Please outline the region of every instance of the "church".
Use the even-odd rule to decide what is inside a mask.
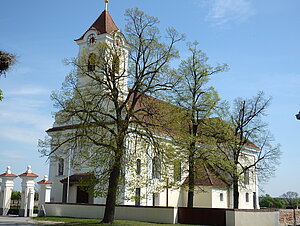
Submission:
[[[121,205],[164,206],[183,207],[187,206],[188,191],[185,185],[188,183],[188,176],[185,164],[181,164],[166,166],[169,178],[162,180],[163,176],[161,172],[162,166],[158,158],[154,153],[150,154],[146,153],[144,145],[134,143],[135,135],[127,136],[127,152],[135,153],[130,160],[131,164],[124,166],[123,176],[130,182],[126,183],[122,188],[117,203]],[[83,203],[96,204],[105,204],[105,199],[102,195],[93,196],[85,189],[83,189],[82,183],[93,169],[91,164],[80,163],[76,165],[75,160],[79,149],[86,149],[87,147],[77,145],[75,148],[62,146],[57,149],[52,147],[50,158],[49,174],[49,178],[53,183],[51,195],[51,202]],[[121,94],[120,102],[125,98],[128,93],[129,87],[127,79],[128,63],[128,56],[130,49],[125,37],[115,23],[107,8],[108,1],[106,0],[105,9],[95,21],[82,36],[75,40],[79,48],[78,57],[87,56],[87,68],[89,73],[95,72],[95,64],[102,61],[94,54],[96,48],[102,43],[117,49],[121,52],[123,57],[117,69],[122,71],[118,84],[118,89]],[[233,208],[233,195],[232,186],[223,180],[207,166],[201,166],[196,171],[195,184],[194,207],[215,208]],[[255,209],[259,208],[258,199],[258,182],[255,170],[247,173],[240,187],[239,196],[239,205],[241,209]],[[76,119],[65,121],[59,119],[63,113],[59,112],[56,115],[53,127],[46,131],[52,140],[64,140],[71,131],[80,124],[80,120]],[[82,89],[90,87],[90,80],[83,74],[77,78],[76,84]],[[251,146],[247,146],[244,151],[249,157],[249,159],[255,159],[257,151],[257,147]],[[143,183],[138,183],[139,178],[143,178]],[[101,57],[105,58],[106,49]]]

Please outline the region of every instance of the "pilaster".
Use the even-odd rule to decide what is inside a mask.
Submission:
[[[35,184],[34,180],[39,176],[33,173],[32,174],[31,166],[28,166],[26,172],[18,176],[22,179],[22,189],[21,202],[21,206],[19,212],[19,216],[26,217],[32,217],[33,215],[34,199],[34,195],[35,189],[34,191]]]
[[[0,215],[7,215],[10,208],[11,195],[13,190],[14,185],[14,181],[13,180],[18,176],[14,174],[12,174],[11,169],[8,165],[6,172],[0,175],[0,177],[2,180],[0,195]]]
[[[46,214],[44,206],[46,202],[50,202],[50,198],[51,192],[52,182],[48,180],[48,176],[45,175],[43,180],[37,182],[40,186],[39,200],[38,205],[38,215],[41,216],[46,216]]]

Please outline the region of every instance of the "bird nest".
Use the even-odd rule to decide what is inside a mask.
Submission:
[[[8,69],[9,69],[11,65],[15,64],[16,61],[15,56],[15,55],[0,50],[0,75],[5,74]]]

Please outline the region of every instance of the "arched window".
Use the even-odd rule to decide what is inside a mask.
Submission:
[[[141,173],[141,159],[137,159],[136,164],[136,171],[137,175],[140,175]]]
[[[224,200],[224,194],[222,193],[220,193],[220,201],[223,202]]]
[[[58,175],[63,175],[64,173],[64,159],[63,158],[59,158],[58,161]]]
[[[245,196],[246,202],[249,202],[249,193],[246,193]]]
[[[160,179],[161,175],[161,163],[159,158],[158,157],[154,157],[152,160],[152,178],[155,179]]]
[[[175,183],[176,181],[180,181],[181,179],[181,163],[180,161],[176,161],[174,164],[174,179]]]
[[[97,57],[95,53],[90,53],[88,57],[88,71],[90,72],[95,71],[96,63],[96,61]]]
[[[112,70],[114,74],[119,74],[120,68],[120,60],[118,55],[116,53],[113,57],[112,64]]]
[[[249,185],[249,169],[246,169],[244,173],[244,183],[245,185]]]

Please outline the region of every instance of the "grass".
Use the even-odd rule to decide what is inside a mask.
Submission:
[[[62,222],[66,223],[63,225],[98,225],[100,221],[99,219],[91,219],[77,218],[57,217],[35,217],[34,220],[43,221],[51,221]],[[113,225],[126,226],[134,226],[138,225],[145,226],[172,226],[170,225],[175,226],[172,224],[166,224],[150,223],[134,221],[119,220],[115,220]],[[179,224],[177,225],[184,226],[188,226],[188,224]]]

